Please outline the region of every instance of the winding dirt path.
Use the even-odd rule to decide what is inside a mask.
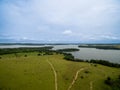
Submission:
[[[58,88],[57,78],[57,74],[54,67],[50,61],[48,59],[47,61],[51,67],[53,71],[55,79],[55,90],[59,89]]]
[[[82,68],[78,70],[75,75],[72,82],[68,88],[67,90],[70,90],[74,84],[78,77],[79,73],[85,69],[86,68]]]
[[[93,90],[93,81],[91,81],[90,84],[90,90]]]

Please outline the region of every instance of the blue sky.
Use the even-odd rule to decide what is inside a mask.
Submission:
[[[96,42],[100,42],[105,43],[103,42],[113,43],[115,42],[120,43],[120,1],[118,0],[0,0],[0,42],[39,42],[37,43],[46,42],[59,42],[57,43],[64,42],[77,42],[81,43],[90,42],[88,43]]]

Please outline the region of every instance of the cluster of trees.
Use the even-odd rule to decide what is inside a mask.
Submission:
[[[67,48],[63,49],[59,49],[55,51],[62,52],[68,52],[79,51],[79,49],[73,48]]]
[[[103,49],[109,49],[120,50],[120,48],[114,45],[80,45],[77,47],[83,47],[90,48]]]
[[[7,54],[19,53],[23,53],[24,51],[24,53],[31,52],[50,52],[50,49],[54,48],[52,47],[41,47],[37,48],[39,47],[29,48],[25,48],[21,47],[23,48],[10,48],[0,49],[0,55]]]
[[[110,61],[100,60],[91,60],[88,62],[93,63],[99,64],[107,66],[112,67],[120,68],[120,64],[114,63],[108,62]]]
[[[105,81],[104,80],[105,84],[109,85],[112,89],[113,90],[120,90],[120,74],[117,79],[114,79],[116,80],[109,78],[111,77],[107,77]]]
[[[73,61],[74,60],[74,56],[72,54],[68,53],[63,53],[64,55],[64,59]]]
[[[92,60],[94,59],[90,60],[85,60],[87,61],[80,59],[73,58],[75,57],[73,55],[68,53],[64,53],[64,59],[72,61],[81,62],[86,62],[90,63],[99,64],[106,66],[113,67],[120,68],[120,64],[116,63],[112,63],[108,61],[102,60]]]
[[[54,52],[46,51],[42,53],[38,53],[37,55],[39,56],[48,55],[53,55]]]

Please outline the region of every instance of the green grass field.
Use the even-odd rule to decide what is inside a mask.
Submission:
[[[104,84],[104,80],[109,76],[114,79],[115,78],[119,75],[120,75],[120,69],[118,68],[113,68],[105,66],[99,65],[95,66],[85,62],[76,62],[68,61],[63,59],[63,55],[53,55],[37,56],[37,53],[33,52],[35,53],[27,53],[27,57],[24,57],[25,53],[19,53],[16,58],[14,54],[2,55],[0,61],[0,90],[56,90],[55,87],[55,78],[53,70],[48,61],[52,64],[57,74],[57,90],[110,90],[112,89],[108,86]],[[71,87],[72,88],[68,89],[70,86],[78,70],[81,70],[78,74],[77,78],[74,83]]]

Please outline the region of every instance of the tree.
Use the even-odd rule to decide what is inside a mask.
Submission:
[[[110,77],[107,77],[106,81],[105,79],[105,84],[110,85],[112,85],[112,81]]]
[[[36,54],[39,56],[41,56],[41,54]]]
[[[24,55],[24,57],[27,57],[27,55]]]

